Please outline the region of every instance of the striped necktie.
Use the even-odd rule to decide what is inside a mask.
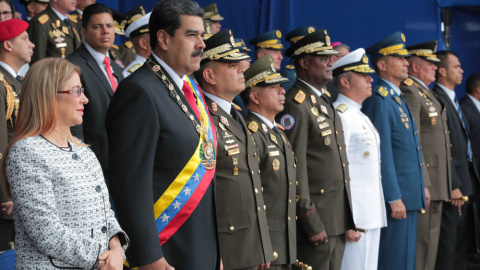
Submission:
[[[469,137],[468,131],[467,131],[463,115],[458,101],[455,94],[454,100],[456,108],[457,111],[463,127],[467,136],[468,144],[467,143],[468,149],[468,155],[469,161],[472,161],[472,152],[471,143]]]

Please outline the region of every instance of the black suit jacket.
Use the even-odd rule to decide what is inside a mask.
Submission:
[[[168,263],[177,269],[215,269],[218,249],[216,232],[214,190],[214,178],[200,202],[191,215],[173,236],[161,246],[155,221],[153,205],[162,195],[188,162],[197,148],[199,137],[192,123],[176,102],[171,97],[167,88],[148,65],[143,65],[134,73],[121,82],[110,104],[106,119],[106,127],[108,135],[110,164],[109,168],[110,191],[115,203],[120,224],[130,238],[130,245],[126,252],[131,267],[146,265],[165,257]],[[194,113],[180,89],[175,85],[175,89],[189,112]],[[170,76],[165,72],[172,83]]]
[[[469,136],[473,153],[474,167],[477,179],[479,179],[480,177],[480,127],[479,123],[480,119],[480,112],[475,105],[471,99],[467,96],[460,100],[460,105],[464,114],[465,120],[466,125],[469,130]]]
[[[471,179],[468,166],[468,158],[467,135],[465,129],[464,129],[455,106],[446,93],[436,83],[432,91],[437,95],[437,97],[445,106],[447,110],[447,123],[450,134],[451,150],[451,155],[452,189],[460,188],[462,194],[468,196],[473,194],[472,182]]]
[[[89,144],[96,155],[100,163],[105,175],[108,169],[108,145],[107,136],[105,128],[105,118],[110,101],[114,93],[107,78],[102,71],[93,57],[83,44],[76,52],[67,57],[68,60],[81,68],[81,74],[80,76],[82,84],[85,89],[85,94],[89,101],[85,106],[82,125],[74,126],[71,130],[74,137],[84,139],[85,143]],[[111,63],[114,73],[119,83],[123,79],[122,70],[113,60]]]

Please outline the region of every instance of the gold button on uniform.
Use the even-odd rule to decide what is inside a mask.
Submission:
[[[324,189],[321,189],[320,193],[323,194],[324,194],[325,190],[324,192]]]
[[[234,231],[235,227],[234,229],[234,226],[230,226],[229,230],[230,228],[230,231]]]
[[[278,257],[278,254],[275,250],[273,254],[275,261]]]
[[[298,180],[297,182],[296,180],[296,186],[300,185],[299,184]]]
[[[293,167],[296,168],[296,164],[293,164]]]
[[[261,210],[260,206],[259,208],[258,206],[258,212],[262,211]]]
[[[258,190],[259,189],[255,188],[255,193],[258,194]]]
[[[289,198],[289,204],[293,203],[292,202],[291,198],[290,200]]]
[[[266,210],[266,205],[265,206],[264,204],[263,209]]]
[[[289,182],[289,185],[292,186],[292,182]]]
[[[346,167],[345,163],[342,164],[344,168]]]
[[[292,218],[288,217],[288,221],[291,221],[291,219]]]

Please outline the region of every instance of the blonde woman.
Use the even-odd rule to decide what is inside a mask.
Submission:
[[[15,207],[14,211],[16,255],[16,269],[54,269],[58,268],[79,269],[122,269],[124,257],[124,249],[128,243],[128,238],[118,224],[110,207],[108,192],[98,160],[90,149],[72,136],[69,127],[82,123],[83,108],[88,101],[84,94],[79,75],[79,68],[60,58],[48,58],[39,61],[32,66],[23,81],[17,127],[5,154],[4,167]]]

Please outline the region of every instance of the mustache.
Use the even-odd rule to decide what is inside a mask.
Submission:
[[[197,49],[199,50],[195,50],[192,54],[192,57],[201,56],[203,56],[203,50],[201,49]]]

